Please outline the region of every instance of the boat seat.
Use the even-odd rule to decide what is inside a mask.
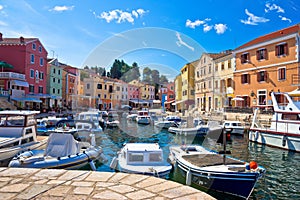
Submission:
[[[62,157],[76,154],[80,152],[79,142],[75,140],[73,136],[70,134],[52,133],[49,137],[47,143],[47,145],[45,151],[45,156],[58,157]]]
[[[9,127],[1,127],[0,130],[0,137],[12,137],[17,138],[22,137],[23,133],[23,128]]]

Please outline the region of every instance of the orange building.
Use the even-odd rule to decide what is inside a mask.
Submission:
[[[241,46],[234,50],[236,61],[236,69],[234,72],[234,77],[235,87],[234,96],[239,97],[235,105],[239,107],[250,107],[272,105],[270,93],[274,91],[289,92],[298,88],[300,82],[299,71],[300,67],[299,62],[299,53],[300,39],[299,34],[300,28],[300,24],[292,26],[260,37],[259,37]],[[241,98],[244,100],[239,100]]]

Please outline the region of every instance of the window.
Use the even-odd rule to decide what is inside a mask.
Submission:
[[[33,65],[35,61],[34,57],[34,54],[31,54],[30,56],[30,60]]]
[[[40,66],[43,66],[44,64],[44,59],[42,58],[40,58]]]
[[[101,98],[101,94],[98,94],[98,98]]]
[[[278,80],[286,80],[286,68],[279,68],[278,71]]]
[[[53,90],[52,92],[54,95],[55,91],[55,88],[51,89]]]
[[[107,85],[104,85],[104,89],[107,90]]]
[[[97,84],[97,89],[102,89],[102,84]]]
[[[35,75],[36,79],[39,79],[39,71],[37,69],[35,74],[36,76]]]
[[[149,161],[152,162],[161,162],[162,161],[162,157],[160,153],[150,153],[149,156]]]
[[[112,93],[113,91],[113,86],[111,85],[109,85],[109,93]]]
[[[43,93],[43,87],[41,86],[39,86],[38,91],[39,93]]]
[[[130,162],[143,162],[144,157],[142,153],[129,153],[128,160]]]
[[[34,70],[32,69],[30,69],[30,78],[34,78]]]
[[[218,89],[218,81],[215,81],[215,88]]]
[[[43,72],[39,72],[39,76],[40,80],[43,80],[44,78],[44,73]]]
[[[53,78],[53,83],[55,83],[55,78]]]
[[[267,72],[265,71],[261,71],[257,73],[257,81],[260,82],[267,81]]]
[[[36,50],[36,44],[34,43],[32,43],[32,49],[35,50]]]
[[[40,45],[39,47],[39,51],[41,54],[42,50],[42,47]]]
[[[221,70],[224,70],[225,68],[225,66],[223,62],[221,64]]]
[[[60,89],[57,89],[57,94],[60,94]]]
[[[211,65],[209,65],[208,73],[210,74],[211,72]]]
[[[259,90],[257,94],[258,94],[258,105],[266,105],[267,91],[265,90]]]
[[[247,84],[248,83],[249,85],[250,81],[250,75],[248,74],[242,74],[241,79],[241,83],[243,84]]]
[[[34,85],[29,85],[29,91],[30,93],[34,93]]]
[[[58,83],[60,84],[60,79],[58,79]]]
[[[56,69],[54,67],[53,69],[53,73],[55,74],[56,73]]]
[[[275,50],[276,52],[276,56],[286,56],[288,53],[288,48],[287,43],[285,43],[277,45]]]
[[[88,83],[87,85],[87,89],[90,89],[90,84]]]
[[[247,63],[248,63],[250,59],[249,58],[249,53],[245,53],[241,55],[241,62],[242,64]]]
[[[256,53],[257,60],[260,60],[267,59],[267,52],[265,48],[263,49],[259,49]]]
[[[231,67],[231,60],[228,60],[228,69],[232,68]]]
[[[59,76],[61,72],[59,69],[58,72]]]

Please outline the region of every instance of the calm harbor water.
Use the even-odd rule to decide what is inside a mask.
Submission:
[[[289,152],[284,150],[269,147],[247,142],[247,137],[239,136],[231,136],[231,140],[227,142],[227,149],[231,151],[233,157],[246,161],[254,160],[260,165],[266,168],[267,171],[265,176],[259,180],[250,198],[251,199],[300,199],[300,153]],[[179,145],[183,143],[188,144],[202,144],[210,149],[219,150],[223,148],[221,145],[213,143],[209,140],[205,138],[185,137],[171,134],[166,130],[156,128],[151,125],[145,126],[139,125],[133,122],[126,122],[126,120],[121,120],[120,129],[107,129],[101,138],[97,139],[97,144],[101,145],[105,155],[108,160],[107,162],[98,166],[97,171],[112,171],[109,166],[110,162],[120,149],[125,142],[158,142],[164,151],[165,160],[167,159],[169,152],[169,146],[174,145]],[[180,174],[176,168],[170,175],[168,179],[185,184],[185,180]],[[231,199],[231,197],[219,193],[208,191],[198,188],[219,199]]]

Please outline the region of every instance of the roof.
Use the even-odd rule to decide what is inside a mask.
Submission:
[[[22,38],[24,39],[24,43],[23,41],[22,43],[20,38],[2,38],[2,41],[0,41],[0,45],[5,45],[9,44],[12,45],[10,44],[16,45],[20,45],[25,44],[25,45],[27,44],[38,40],[38,38]]]
[[[130,151],[161,151],[160,146],[159,147],[158,143],[127,143],[124,147],[126,146],[127,150]]]
[[[5,111],[0,111],[0,115],[34,115],[40,113],[39,111],[29,111],[13,110],[3,110]]]
[[[236,50],[242,49],[256,44],[272,40],[278,38],[293,34],[298,33],[299,35],[300,29],[300,24],[296,24],[296,25],[288,27],[288,28],[283,29],[264,35],[259,37],[246,43],[235,49]]]

